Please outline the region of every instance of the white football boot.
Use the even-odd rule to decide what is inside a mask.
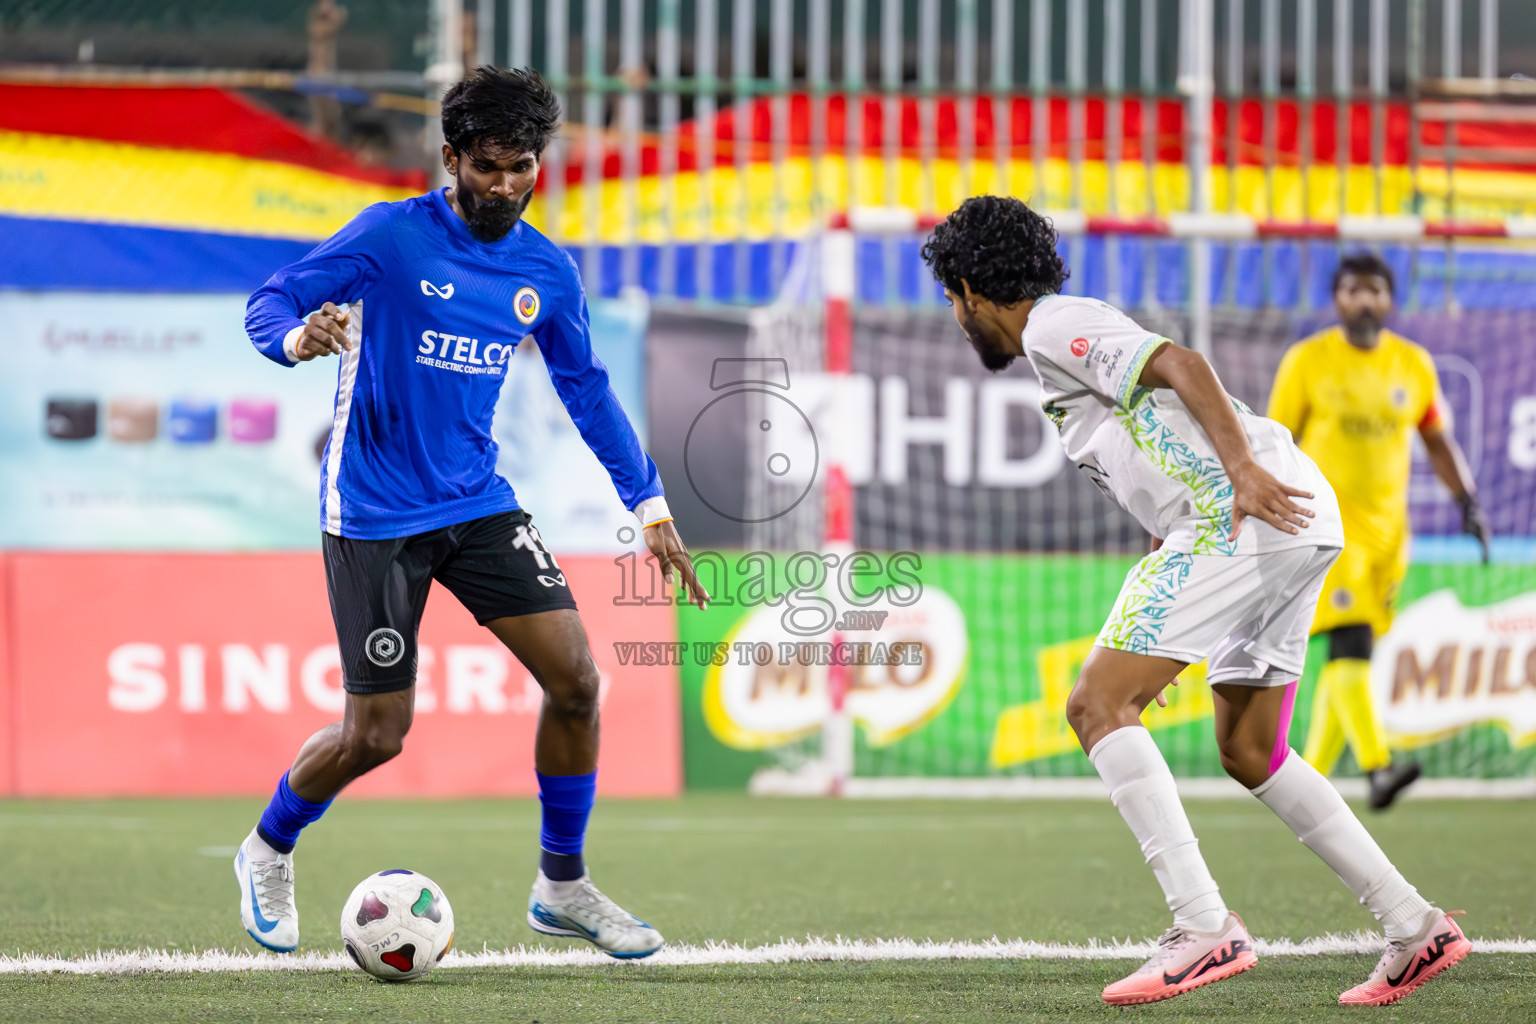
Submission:
[[[240,910],[242,923],[249,934],[259,945],[276,952],[293,952],[299,944],[299,923],[295,900],[293,858],[291,853],[283,854],[274,850],[253,830],[239,848],[233,862],[234,872],[240,887]]]
[[[551,881],[540,869],[530,895],[527,920],[532,929],[545,934],[586,939],[615,958],[636,959],[650,956],[663,946],[665,940],[656,929],[625,911],[598,890],[587,875],[577,880],[562,882]]]
[[[1136,1005],[1164,1000],[1251,969],[1257,962],[1251,939],[1240,917],[1230,911],[1226,924],[1219,932],[1203,933],[1175,926],[1161,936],[1155,954],[1137,971],[1103,990],[1103,1002],[1113,1005]]]

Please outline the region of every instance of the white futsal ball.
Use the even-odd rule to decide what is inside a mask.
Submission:
[[[405,869],[391,869],[369,876],[359,883],[344,905],[339,928],[347,953],[364,971],[385,982],[418,979],[428,973],[453,944],[454,914],[441,888],[425,875]]]

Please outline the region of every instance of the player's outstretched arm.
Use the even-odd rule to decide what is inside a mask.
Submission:
[[[1437,476],[1455,496],[1463,511],[1463,531],[1474,537],[1481,545],[1483,563],[1490,561],[1490,527],[1476,495],[1475,483],[1463,452],[1452,434],[1439,422],[1419,429],[1431,464]]]
[[[1292,535],[1307,527],[1315,513],[1296,504],[1291,498],[1313,498],[1313,494],[1284,485],[1256,462],[1230,396],[1225,391],[1210,364],[1198,353],[1166,342],[1147,361],[1137,382],[1145,387],[1173,389],[1210,438],[1234,488],[1231,537],[1235,539],[1245,518],[1252,516]]]
[[[648,548],[656,558],[666,581],[684,587],[688,601],[702,610],[707,607],[709,596],[698,580],[689,554],[678,533],[672,520],[669,519],[644,527],[644,538]]]

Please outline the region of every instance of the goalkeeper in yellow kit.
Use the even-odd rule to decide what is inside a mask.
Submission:
[[[1334,278],[1334,299],[1341,323],[1295,344],[1284,356],[1275,381],[1267,415],[1288,427],[1302,449],[1316,462],[1338,495],[1347,543],[1326,578],[1311,632],[1329,637],[1329,659],[1320,676],[1303,757],[1322,773],[1330,773],[1347,741],[1370,784],[1370,806],[1383,810],[1420,775],[1417,763],[1393,764],[1369,688],[1369,663],[1374,637],[1390,627],[1397,593],[1407,568],[1409,547],[1408,496],[1412,432],[1419,432],[1435,472],[1455,496],[1463,509],[1463,529],[1482,542],[1484,562],[1488,557],[1488,531],[1463,454],[1450,429],[1450,417],[1429,352],[1381,326],[1393,307],[1393,275],[1383,260],[1369,253],[1344,258]]]

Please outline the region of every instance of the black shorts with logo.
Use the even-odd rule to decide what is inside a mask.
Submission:
[[[498,618],[577,607],[564,576],[525,511],[519,509],[401,538],[368,541],[323,534],[323,550],[329,595],[342,658],[344,688],[349,692],[367,694],[397,691],[414,685],[417,659],[417,634],[432,580],[440,582],[483,624]]]

